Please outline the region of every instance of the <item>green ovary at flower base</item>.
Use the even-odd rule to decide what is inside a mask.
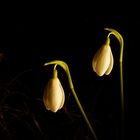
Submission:
[[[74,88],[71,76],[68,65],[63,61],[57,60],[55,60],[48,62],[43,65],[45,66],[53,64],[55,65],[54,67],[54,71],[53,78],[49,80],[52,80],[48,82],[48,85],[47,85],[45,90],[44,91],[43,100],[45,105],[47,109],[53,111],[53,112],[57,112],[60,108],[61,109],[64,103],[64,97],[65,97],[63,89],[57,76],[56,66],[58,65],[62,67],[66,73],[68,78],[68,83],[69,81],[70,88],[74,97],[79,108],[88,126],[95,139],[96,140],[97,140],[97,137],[87,117],[80,102],[74,89]],[[56,97],[58,96],[59,98]]]
[[[124,128],[124,99],[123,82],[123,65],[122,67],[123,57],[124,41],[122,35],[117,31],[111,28],[105,28],[105,30],[109,31],[109,33],[106,40],[105,44],[100,48],[94,56],[92,62],[92,67],[94,71],[95,71],[97,75],[101,76],[105,74],[107,75],[110,74],[111,71],[113,67],[113,57],[110,46],[110,35],[114,35],[116,37],[120,44],[120,56],[119,60],[120,64],[120,81],[121,97],[121,101],[122,117],[122,129],[125,129]],[[123,131],[125,130],[123,130],[121,130]],[[122,135],[124,135],[123,133]]]

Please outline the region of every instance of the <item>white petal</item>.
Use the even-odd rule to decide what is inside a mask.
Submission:
[[[62,103],[63,97],[64,99],[63,95],[64,97],[63,92],[61,87],[60,89],[60,84],[61,84],[58,78],[52,78],[54,79],[50,79],[48,83],[46,89],[45,87],[43,99],[45,105],[47,109],[52,111],[55,112],[59,109]]]
[[[109,45],[103,45],[101,48],[100,54],[98,54],[97,58],[96,62],[97,60],[96,64],[96,68],[94,69],[96,69],[96,73],[100,76],[102,76],[106,71],[109,66],[110,62],[110,54],[111,50]]]
[[[44,104],[47,110],[50,110],[49,95],[48,93],[49,93],[48,89],[49,91],[48,87],[50,87],[51,83],[50,81],[49,81],[44,90],[43,99]]]
[[[112,70],[114,62],[113,55],[112,56],[112,52],[111,50],[110,57],[110,63],[108,68],[106,72],[104,73],[107,75],[109,75]]]
[[[65,96],[63,88],[60,82],[60,86],[62,94],[62,98],[61,103],[59,107],[60,110],[63,106],[65,101]]]
[[[93,58],[92,63],[92,67],[95,72],[96,72],[96,69],[97,59],[101,51],[101,47],[96,53]]]

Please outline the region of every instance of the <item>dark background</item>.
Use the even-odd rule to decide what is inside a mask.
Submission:
[[[104,40],[107,34],[104,29],[106,27],[113,28],[122,34],[124,41],[124,57],[123,61],[124,75],[125,117],[125,137],[132,137],[136,136],[136,131],[133,136],[131,127],[135,121],[133,116],[130,112],[136,104],[135,91],[132,87],[131,78],[135,79],[132,74],[137,75],[138,68],[134,69],[136,57],[138,43],[139,17],[136,7],[132,14],[130,7],[120,7],[120,5],[113,7],[102,5],[98,5],[98,8],[90,4],[84,3],[81,5],[69,5],[64,6],[59,3],[62,6],[54,5],[44,5],[32,4],[28,8],[28,3],[25,8],[21,2],[16,8],[13,7],[3,13],[4,17],[1,34],[0,59],[0,88],[1,92],[0,97],[0,134],[1,139],[8,139],[12,140],[17,139],[25,139],[29,138],[38,140],[42,139],[53,140],[59,139],[72,140],[86,140],[93,139],[91,134],[78,108],[69,88],[67,78],[63,70],[60,67],[59,77],[64,87],[66,98],[64,108],[60,110],[55,114],[46,110],[42,101],[43,91],[46,84],[51,75],[52,67],[44,67],[43,64],[56,59],[64,61],[68,64],[76,92],[91,122],[99,140],[109,139],[110,140],[121,140],[121,115],[120,96],[119,61],[119,52],[120,50],[118,41],[112,36],[111,44],[112,52],[114,56],[114,67],[110,75],[108,76],[99,77],[93,72],[91,64],[93,56]]]

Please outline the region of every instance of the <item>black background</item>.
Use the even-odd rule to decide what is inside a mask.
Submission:
[[[89,3],[69,4],[55,5],[31,3],[29,7],[28,4],[19,3],[18,6],[12,7],[8,10],[3,11],[4,20],[2,25],[0,55],[0,91],[1,89],[0,127],[1,137],[4,139],[25,139],[29,138],[54,140],[58,139],[73,140],[80,140],[93,139],[88,128],[82,117],[77,105],[71,93],[69,98],[68,98],[70,90],[68,86],[67,79],[63,71],[60,67],[59,78],[63,81],[62,83],[66,92],[66,99],[64,108],[56,113],[55,114],[46,110],[42,102],[43,90],[51,74],[51,67],[44,67],[43,64],[56,59],[64,61],[68,64],[76,92],[91,122],[99,140],[105,139],[112,140],[120,140],[121,136],[120,132],[121,124],[120,88],[119,69],[119,52],[120,50],[118,41],[113,36],[112,39],[111,46],[114,57],[114,67],[110,75],[108,76],[99,77],[93,72],[91,64],[93,56],[104,40],[106,36],[105,27],[113,28],[120,32],[124,39],[124,57],[123,61],[124,77],[125,115],[126,119],[125,123],[126,127],[125,137],[133,137],[137,135],[132,133],[133,129],[131,127],[134,123],[135,113],[130,113],[130,110],[138,109],[136,105],[135,79],[133,83],[131,78],[137,77],[138,68],[137,48],[139,44],[138,42],[139,18],[137,8],[124,6],[117,5],[115,6],[110,6],[107,4],[97,5],[93,5]],[[133,12],[130,10],[133,8]]]

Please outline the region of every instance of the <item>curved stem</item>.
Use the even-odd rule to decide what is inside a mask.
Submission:
[[[80,102],[74,89],[74,88],[71,76],[68,65],[64,62],[59,60],[54,60],[52,61],[44,64],[44,66],[46,66],[52,64],[56,64],[62,67],[65,71],[68,77],[68,81],[69,81],[70,88],[72,92],[78,106],[86,122],[93,135],[95,139],[96,140],[97,140],[97,137],[88,119]]]
[[[107,37],[108,37],[112,34],[117,38],[120,44],[120,60],[119,58],[120,64],[120,81],[121,95],[121,101],[122,115],[122,130],[123,128],[122,132],[123,130],[122,138],[124,134],[124,97],[123,82],[123,65],[122,64],[123,60],[123,56],[124,42],[122,35],[117,31],[113,29],[109,28],[105,28],[105,30],[111,31],[110,32]]]
[[[56,68],[57,64],[54,65],[54,71]]]
[[[120,44],[120,62],[124,61],[123,60],[123,55],[124,43],[122,35],[117,31],[111,28],[106,28],[104,29],[110,31],[110,32],[107,37],[108,37],[112,34],[117,38]]]

